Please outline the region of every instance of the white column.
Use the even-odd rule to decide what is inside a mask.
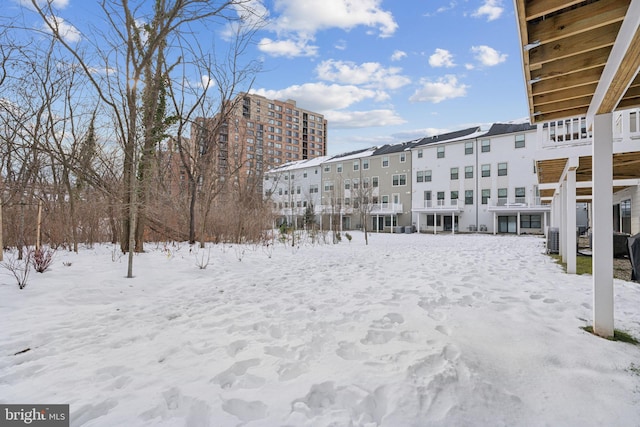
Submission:
[[[566,259],[567,250],[566,227],[567,223],[566,222],[567,216],[566,207],[567,203],[566,184],[563,182],[561,185],[561,202],[559,207],[561,219],[560,231],[559,235],[560,241],[560,254],[562,258],[562,262],[566,264],[567,258]]]
[[[437,220],[436,222],[437,218],[437,214],[435,212],[434,214],[433,223],[434,231],[434,235],[437,234]]]
[[[452,235],[455,234],[455,212],[452,212]]]
[[[497,233],[497,212],[494,211],[493,214],[493,234],[496,235]]]
[[[519,210],[517,213],[517,222],[516,227],[517,231],[517,235],[520,235],[521,233],[521,227],[520,229],[521,221],[520,223],[521,217],[521,213]]]
[[[613,134],[612,117],[611,113],[594,116],[592,154],[593,186],[593,250],[592,254],[593,272],[593,310],[594,322],[593,327],[595,334],[605,337],[611,337],[614,333],[613,269],[613,213],[612,209],[613,203],[612,190],[613,186],[612,145]]]
[[[547,217],[547,212],[543,212],[542,214],[543,220],[543,230],[545,238],[548,238],[548,234]]]
[[[567,274],[576,274],[576,254],[577,248],[576,225],[576,169],[570,168],[567,172],[566,199],[567,200],[566,209],[567,216],[565,234],[566,234],[567,248],[566,254],[567,260]]]
[[[421,214],[419,211],[417,214],[417,232],[420,233],[420,218]]]

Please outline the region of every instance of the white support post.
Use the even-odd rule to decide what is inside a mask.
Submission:
[[[494,210],[493,217],[493,234],[496,235],[497,233],[497,214]]]
[[[593,127],[592,160],[593,180],[593,249],[592,253],[593,273],[593,328],[595,334],[605,337],[612,337],[614,333],[613,269],[613,213],[612,208],[613,204],[612,187],[613,182],[612,149],[613,130],[611,113],[595,115]]]
[[[452,235],[456,234],[455,233],[455,214],[456,213],[452,212]]]
[[[566,209],[567,203],[567,199],[566,184],[563,182],[561,185],[561,202],[559,207],[561,219],[561,223],[559,236],[560,242],[560,253],[563,264],[567,262],[567,241],[566,237],[567,215]]]
[[[421,214],[419,211],[417,214],[417,232],[420,233],[420,218]]]
[[[521,213],[519,210],[517,213],[517,223],[516,225],[517,235],[520,235],[521,233],[521,226],[520,228],[521,222]]]
[[[548,224],[547,217],[547,212],[543,212],[542,214],[543,220],[543,230],[545,238],[548,238],[548,227],[547,222]]]
[[[567,248],[567,274],[576,274],[576,256],[577,248],[576,225],[576,168],[570,168],[567,173],[566,198],[567,202],[566,207],[567,216],[565,232],[566,234]]]
[[[436,229],[437,221],[437,217],[436,213],[434,213],[433,218],[434,235],[437,234],[437,227]]]

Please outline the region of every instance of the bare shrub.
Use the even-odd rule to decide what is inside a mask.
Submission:
[[[31,251],[27,251],[25,256],[21,259],[17,256],[13,255],[8,257],[8,259],[0,264],[4,268],[10,272],[14,277],[20,289],[23,289],[27,285],[30,271],[31,267],[31,258],[30,260]]]
[[[42,248],[42,247],[29,252],[28,256],[31,258],[31,262],[34,268],[37,272],[42,273],[46,271],[50,266],[53,260],[55,250],[48,248]]]
[[[200,256],[199,255],[197,252],[195,256],[196,258],[196,265],[197,265],[199,269],[206,269],[209,264],[210,260],[210,248],[209,248],[206,255],[206,261],[205,258],[204,250]]]

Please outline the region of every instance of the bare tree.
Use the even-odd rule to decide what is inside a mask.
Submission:
[[[143,250],[144,229],[149,188],[151,161],[158,145],[166,136],[165,132],[173,120],[166,107],[166,96],[172,84],[171,73],[177,65],[186,60],[179,55],[186,51],[175,52],[176,40],[182,40],[183,45],[191,44],[197,38],[188,26],[195,23],[210,24],[235,22],[244,18],[237,10],[243,10],[251,14],[252,0],[226,0],[222,1],[190,0],[173,1],[165,0],[156,0],[150,10],[145,8],[144,1],[134,5],[128,0],[102,0],[100,4],[108,25],[108,33],[97,34],[98,39],[94,40],[95,54],[101,63],[92,63],[84,53],[65,39],[65,35],[51,0],[43,5],[39,0],[31,0],[32,5],[56,40],[70,53],[92,83],[102,102],[111,110],[123,151],[122,173],[123,183],[122,249],[129,252],[127,277],[133,277],[133,245],[138,252]]]

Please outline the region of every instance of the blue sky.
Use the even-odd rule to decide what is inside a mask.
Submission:
[[[252,90],[270,98],[296,100],[300,107],[323,113],[329,122],[328,153],[333,154],[370,146],[404,141],[479,124],[522,119],[528,115],[515,16],[511,0],[253,0],[255,8],[269,16],[268,24],[256,34],[256,42],[249,54],[261,61],[263,71],[257,76]],[[98,8],[92,0],[54,0],[63,24],[69,26],[68,37],[81,44],[84,36],[80,24]],[[222,36],[219,30],[209,30],[217,40]],[[27,0],[14,0],[16,7]]]

